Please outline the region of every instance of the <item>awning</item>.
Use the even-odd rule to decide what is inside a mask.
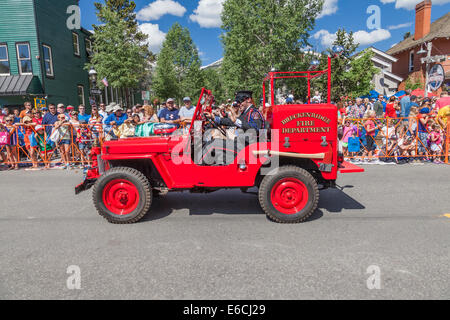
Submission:
[[[29,75],[14,75],[10,76],[0,76],[0,96],[15,96],[33,94],[43,94],[43,89],[40,81],[37,76]]]

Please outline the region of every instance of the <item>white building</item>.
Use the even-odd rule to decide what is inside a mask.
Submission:
[[[373,47],[367,49],[370,50],[374,53],[374,55],[371,60],[376,68],[380,69],[380,72],[374,76],[373,83],[376,91],[386,96],[390,96],[396,93],[400,84],[404,79],[392,73],[392,64],[399,60],[391,56],[384,52]]]

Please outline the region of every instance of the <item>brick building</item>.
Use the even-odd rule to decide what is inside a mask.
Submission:
[[[445,56],[439,63],[443,65],[446,75],[445,83],[450,86],[450,13],[448,13],[431,24],[432,0],[426,0],[416,5],[415,34],[411,36],[396,45],[386,52],[388,54],[399,60],[392,65],[392,72],[400,77],[404,79],[399,86],[399,90],[405,89],[405,83],[408,77],[414,78],[421,81],[421,83],[425,83],[426,71],[426,64],[421,62],[421,59],[426,57],[428,45],[431,41],[432,47],[431,56]]]

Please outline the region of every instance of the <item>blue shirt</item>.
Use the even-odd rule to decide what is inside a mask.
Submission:
[[[78,119],[81,123],[81,121],[89,122],[91,116],[88,114],[83,114],[85,115],[78,114]]]
[[[400,116],[402,117],[406,117],[410,114],[409,113],[411,106],[410,96],[404,96],[406,97],[402,98],[400,102],[401,106]]]
[[[123,124],[124,122],[128,117],[126,113],[125,113],[120,117],[118,117],[114,114],[109,115],[105,122],[106,125],[110,125],[112,121],[115,121],[117,126],[119,126]]]
[[[53,116],[49,111],[43,118],[42,123],[42,125],[47,125],[43,127],[45,127],[45,130],[48,136],[50,136],[52,132],[53,127],[48,125],[53,125],[54,123],[58,121],[58,115],[56,112]]]
[[[176,109],[170,110],[166,108],[161,111],[160,116],[161,119],[165,119],[167,121],[172,121],[180,119],[179,112],[180,111]]]

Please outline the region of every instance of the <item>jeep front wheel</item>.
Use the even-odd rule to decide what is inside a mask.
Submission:
[[[310,173],[303,169],[293,166],[286,166],[278,169],[278,172],[273,175],[267,175],[263,180],[259,189],[259,199],[261,207],[269,218],[274,221],[280,223],[299,223],[304,221],[312,215],[318,204],[319,198],[319,191],[317,183]]]
[[[93,200],[96,208],[100,215],[112,223],[119,224],[124,224],[135,223],[142,219],[149,210],[152,202],[152,190],[148,179],[139,171],[132,168],[124,167],[117,167],[108,171],[97,180],[94,186],[93,193]]]

